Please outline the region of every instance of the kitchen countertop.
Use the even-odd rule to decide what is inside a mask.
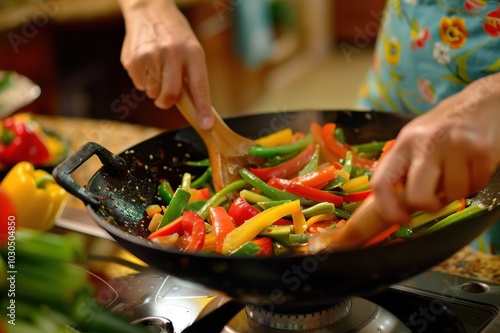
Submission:
[[[71,151],[74,151],[87,142],[91,141],[101,144],[113,153],[119,153],[130,147],[156,135],[164,131],[159,128],[141,126],[128,123],[103,119],[87,119],[37,115],[36,117],[43,126],[58,133],[70,142]],[[500,284],[500,257],[479,252],[467,245],[461,250],[444,262],[438,265],[434,269],[447,273],[484,281]],[[77,183],[84,184],[101,166],[100,161],[96,158],[88,161],[72,174]],[[77,198],[70,198],[69,205],[83,210],[84,206]]]

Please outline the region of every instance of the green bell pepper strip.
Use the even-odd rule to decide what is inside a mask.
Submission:
[[[210,162],[209,158],[208,158],[197,161],[186,161],[185,164],[189,166],[200,167],[208,167],[210,166]]]
[[[414,214],[411,219],[411,224],[413,228],[417,228],[425,224],[443,217],[447,216],[456,212],[464,208],[465,204],[462,200],[455,200],[442,208],[438,211],[433,213],[425,212],[420,212],[418,215]]]
[[[320,152],[320,145],[316,144],[316,148],[314,153],[309,162],[305,165],[303,169],[298,172],[299,176],[307,174],[316,171],[318,168]]]
[[[242,168],[239,173],[242,178],[247,182],[253,186],[258,189],[265,195],[275,200],[294,200],[301,199],[301,197],[295,195],[287,192],[285,192],[270,186],[263,181],[249,170],[245,168]]]
[[[159,184],[159,185],[157,190],[159,195],[163,202],[167,205],[171,202],[174,192],[169,182],[168,181],[164,181]]]
[[[192,181],[191,186],[192,188],[196,188],[199,187],[208,182],[211,180],[212,172],[212,170],[210,166],[207,168],[204,173],[194,180]]]
[[[229,256],[256,256],[261,252],[262,248],[256,244],[251,241],[248,241],[233,251],[229,253]]]
[[[296,153],[300,151],[313,142],[313,138],[310,133],[302,139],[287,145],[267,147],[257,145],[249,148],[248,153],[257,157],[270,158],[277,156],[286,155]]]
[[[370,152],[381,153],[382,149],[385,145],[387,141],[374,141],[376,142],[372,142],[355,145],[351,145],[351,148],[354,153]]]
[[[451,224],[476,215],[488,209],[487,208],[479,205],[472,205],[462,210],[452,214],[441,220],[427,229],[424,233],[425,234],[436,231]]]
[[[224,197],[232,192],[241,190],[248,187],[249,183],[244,179],[240,179],[231,183],[221,190],[213,195],[210,199],[208,199],[205,203],[197,212],[205,221],[209,215],[209,208],[213,206],[217,206],[217,203],[221,201]]]
[[[273,199],[255,192],[247,190],[244,190],[240,191],[240,196],[244,198],[246,200],[251,203],[265,202],[269,201],[273,201]]]
[[[303,213],[305,218],[307,219],[313,216],[321,214],[334,214],[335,210],[335,205],[332,203],[326,202],[322,202],[313,206],[303,209],[302,212]]]
[[[163,217],[158,226],[157,230],[173,221],[177,218],[182,215],[185,210],[191,196],[189,192],[181,188],[177,188],[173,196],[171,201],[166,210]]]
[[[342,144],[346,144],[346,140],[344,132],[342,128],[338,127],[336,127],[334,131],[334,135],[338,142]]]
[[[352,151],[348,150],[347,152],[346,150],[346,155],[343,162],[343,166],[342,170],[350,174],[351,174],[352,170],[352,164],[353,166],[352,160],[353,156]]]
[[[344,209],[337,207],[335,207],[335,209],[334,214],[339,217],[343,219],[347,220],[351,217],[352,213]]]

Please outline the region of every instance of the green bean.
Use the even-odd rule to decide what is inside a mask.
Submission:
[[[160,197],[167,206],[171,202],[174,192],[169,182],[167,181],[162,181],[158,187],[158,193]]]
[[[273,199],[278,200],[294,200],[301,199],[300,197],[295,195],[275,188],[270,186],[252,173],[252,172],[245,168],[240,169],[240,174],[242,178],[256,188],[257,188],[265,195]]]
[[[462,210],[452,214],[441,220],[427,229],[424,233],[425,234],[436,231],[451,224],[467,218],[469,218],[479,213],[483,212],[486,208],[479,205],[472,205]]]
[[[336,139],[339,143],[344,144],[346,143],[346,140],[344,132],[342,128],[338,127],[336,127],[334,133],[334,135]]]
[[[206,202],[197,212],[205,221],[208,217],[209,213],[209,207],[216,206],[218,202],[222,200],[226,195],[232,192],[240,190],[245,188],[249,186],[248,182],[244,179],[240,179],[231,183],[216,193],[209,199]]]
[[[380,153],[386,142],[384,141],[377,141],[375,142],[366,143],[355,145],[351,145],[351,149],[356,153],[367,152],[376,152]]]
[[[321,214],[333,214],[335,211],[335,205],[331,203],[327,202],[322,202],[302,210],[302,214],[303,213],[305,218],[307,219],[313,216]]]
[[[186,161],[185,164],[189,166],[193,166],[198,167],[198,166],[202,167],[206,167],[210,166],[210,162],[209,158],[208,158],[197,161]]]
[[[209,166],[202,175],[197,178],[191,183],[191,187],[194,188],[201,186],[211,180],[212,172],[212,170],[210,166]]]

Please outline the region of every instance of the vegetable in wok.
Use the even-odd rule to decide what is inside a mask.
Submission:
[[[163,202],[159,204],[151,204],[147,210],[146,222],[151,232],[147,239],[165,246],[175,246],[188,251],[207,251],[230,255],[257,256],[277,254],[290,254],[306,251],[308,238],[314,234],[341,227],[349,221],[349,217],[371,193],[369,180],[378,162],[391,147],[395,140],[348,145],[342,131],[335,123],[330,122],[323,125],[312,122],[309,133],[294,133],[288,128],[257,140],[258,145],[248,150],[250,154],[267,159],[263,166],[239,170],[241,178],[215,194],[210,179],[210,167],[206,160],[188,162],[193,166],[204,167],[205,171],[194,181],[189,174],[185,173],[180,186],[174,190],[165,179],[158,185],[158,193]],[[403,241],[440,228],[470,215],[480,212],[483,208],[476,205],[466,207],[465,200],[455,200],[436,213],[417,212],[413,216],[410,225],[396,225],[368,242],[365,246],[379,245],[396,241]],[[233,200],[228,199],[228,194],[237,194]]]

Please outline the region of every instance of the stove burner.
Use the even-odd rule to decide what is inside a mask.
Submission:
[[[273,329],[297,331],[316,329],[329,326],[344,318],[349,312],[352,306],[352,302],[350,298],[332,306],[319,311],[308,313],[298,313],[290,314],[272,313],[256,306],[250,305],[246,307],[246,313],[249,318],[257,324]]]
[[[400,333],[411,332],[399,319],[386,310],[371,302],[361,298],[354,297],[326,309],[316,312],[301,314],[277,314],[268,312],[253,306],[248,306],[237,314],[224,328],[221,333],[283,333],[287,332],[304,333],[342,333],[346,332],[369,333],[375,332],[384,333],[395,332]]]
[[[132,324],[144,326],[148,327],[149,332],[164,333],[174,333],[174,329],[173,325],[171,321],[165,318],[161,317],[147,317],[132,321]]]

